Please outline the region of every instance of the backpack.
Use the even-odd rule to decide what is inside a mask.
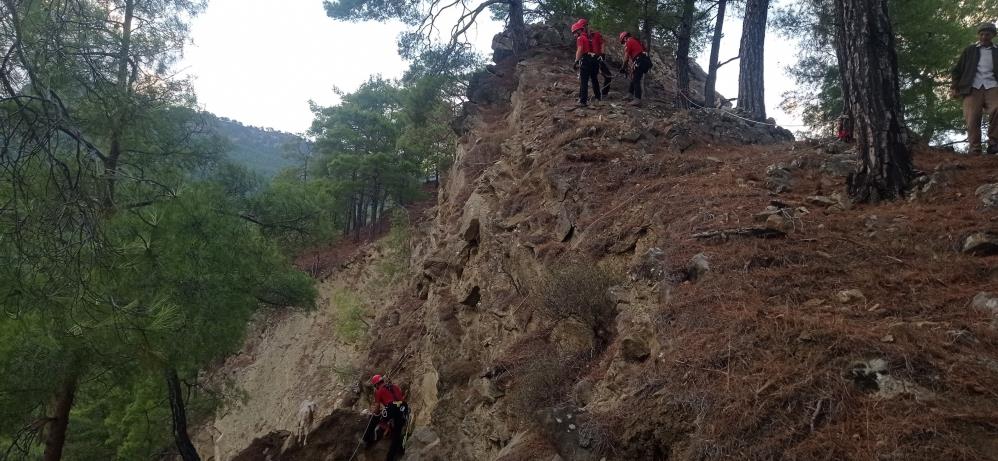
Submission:
[[[599,31],[594,31],[589,34],[588,39],[590,43],[590,51],[598,54],[602,54],[604,45],[603,37]]]

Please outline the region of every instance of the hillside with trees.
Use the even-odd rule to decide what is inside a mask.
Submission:
[[[0,0],[0,460],[370,460],[386,458],[387,443],[362,446],[375,373],[401,386],[413,412],[405,427],[407,459],[584,460],[871,459],[998,460],[998,270],[998,185],[992,158],[942,149],[961,129],[960,101],[949,98],[951,65],[985,19],[998,17],[998,1],[894,0],[598,0],[587,3],[558,1],[316,0],[331,21],[395,21],[404,27],[397,48],[409,66],[398,80],[373,76],[330,106],[312,105],[313,124],[299,137],[199,112],[197,95],[176,67],[190,38],[190,22],[209,4],[202,0]],[[644,101],[624,103],[630,75],[616,74],[601,104],[578,104],[572,25],[581,16],[605,35],[607,67],[628,69],[617,34],[627,30],[651,56]],[[765,81],[769,31],[803,38],[799,62],[789,70],[801,86],[780,89]],[[801,113],[813,138],[797,139],[767,114],[765,94],[784,94],[784,107]],[[484,58],[468,42],[473,27],[490,16],[506,25]],[[734,104],[715,92],[718,69],[728,64],[740,70]],[[737,56],[720,62],[720,39],[731,20],[743,22]],[[691,59],[701,51],[711,53],[706,74]]]
[[[267,178],[274,177],[284,169],[294,166],[296,158],[309,155],[311,147],[309,142],[297,135],[266,128],[245,125],[238,121],[205,113],[207,123],[210,129],[229,144],[226,155],[229,160]]]

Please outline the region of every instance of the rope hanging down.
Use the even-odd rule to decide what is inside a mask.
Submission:
[[[731,111],[721,108],[709,108],[698,104],[691,99],[683,92],[678,92],[688,103],[697,108],[707,110],[714,110],[726,115],[754,124],[767,126],[780,127],[810,127],[810,125],[781,125],[774,123],[762,122],[743,117]]]

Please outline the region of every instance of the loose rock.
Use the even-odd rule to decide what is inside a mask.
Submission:
[[[621,345],[621,353],[626,361],[634,363],[646,361],[650,354],[650,349],[646,341],[642,339],[633,337],[627,337],[622,340]]]
[[[769,229],[785,232],[789,232],[793,230],[794,226],[792,220],[782,214],[772,214],[766,219],[765,226]]]
[[[979,292],[973,299],[971,304],[972,308],[981,312],[996,317],[998,320],[998,294],[990,292]]]
[[[852,289],[848,290],[843,290],[836,294],[836,298],[840,303],[847,304],[859,301],[865,301],[866,299],[865,295],[860,290],[856,289]]]
[[[693,257],[687,267],[687,276],[688,280],[695,281],[704,277],[710,270],[710,266],[709,261],[705,254],[699,253]]]
[[[986,207],[993,207],[998,206],[998,182],[993,184],[988,184],[980,186],[975,192],[975,193],[981,201]]]
[[[965,238],[962,244],[961,251],[966,254],[977,256],[989,256],[998,254],[998,233],[987,231],[983,231],[972,234]]]
[[[632,270],[631,277],[634,280],[642,279],[656,282],[664,279],[668,271],[666,259],[663,250],[657,247],[653,247],[646,251]]]

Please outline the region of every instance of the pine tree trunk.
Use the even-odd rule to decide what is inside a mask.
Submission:
[[[111,209],[114,205],[117,170],[122,152],[121,140],[124,135],[124,126],[127,117],[124,106],[118,108],[123,112],[115,117],[110,136],[110,144],[108,154],[103,162],[106,189],[104,199],[104,208]],[[122,38],[117,58],[118,62],[116,85],[121,97],[129,95],[131,85],[129,76],[128,67],[131,54],[131,43],[132,23],[134,18],[135,0],[125,0],[124,13],[122,27]]]
[[[909,188],[912,177],[911,155],[905,143],[905,132],[902,107],[900,99],[895,43],[888,11],[888,0],[835,0],[837,9],[841,12],[844,33],[842,43],[844,49],[837,55],[847,57],[847,61],[839,64],[846,69],[844,83],[849,92],[847,99],[854,118],[854,134],[861,163],[861,169],[847,179],[849,194],[853,200],[861,202],[875,202],[903,197]]]
[[[165,374],[168,390],[171,409],[173,437],[180,456],[183,461],[200,461],[200,458],[190,439],[187,428],[187,419],[183,394],[178,375],[176,370],[172,368],[165,369]]]
[[[514,54],[519,57],[523,55],[523,52],[527,50],[529,44],[524,21],[524,9],[522,0],[508,0],[510,10],[509,19],[509,28],[512,40]]]
[[[643,17],[641,22],[640,35],[642,44],[645,46],[646,51],[650,52],[652,50],[653,42],[653,38],[654,20],[653,15],[657,12],[652,8],[657,8],[657,2],[650,0],[645,0],[643,4]]]
[[[850,92],[846,75],[848,59],[844,42],[845,36],[845,30],[844,21],[842,17],[841,4],[835,1],[834,7],[835,21],[834,25],[835,29],[834,44],[838,65],[838,70],[841,95],[841,100],[843,109],[841,114],[848,116],[850,120],[855,120],[851,111],[851,104],[849,98]]]
[[[750,118],[761,121],[766,120],[764,72],[764,52],[769,0],[747,0],[740,46],[738,108],[747,114]]]
[[[689,56],[694,13],[695,7],[695,0],[683,0],[683,12],[677,40],[676,58],[677,92],[677,107],[684,109],[690,109],[690,75]]]
[[[54,399],[53,412],[45,441],[45,448],[43,454],[43,461],[59,461],[61,458],[67,435],[70,413],[75,397],[77,382],[76,374],[67,377],[64,381]]]
[[[715,103],[716,83],[718,68],[719,53],[721,41],[723,34],[723,26],[727,0],[718,0],[717,16],[713,34],[711,51],[708,68],[708,73],[705,84],[705,88],[704,99],[706,107],[714,107]]]

